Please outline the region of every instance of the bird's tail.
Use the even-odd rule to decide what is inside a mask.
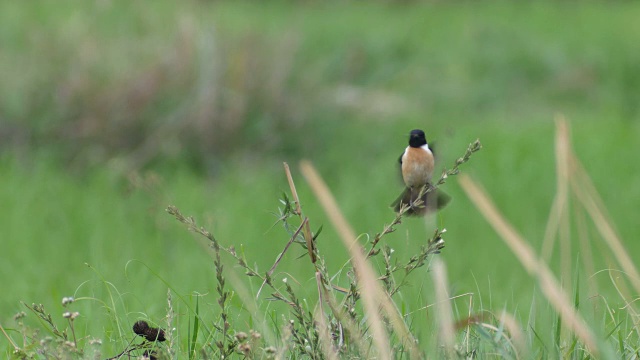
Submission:
[[[403,204],[411,207],[404,213],[407,215],[421,216],[441,209],[449,203],[451,199],[447,194],[439,190],[432,190],[424,194],[419,198],[420,193],[420,189],[412,189],[407,187],[391,205],[394,209],[395,212],[399,212]]]

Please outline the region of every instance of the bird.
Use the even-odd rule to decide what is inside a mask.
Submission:
[[[401,165],[402,177],[406,187],[400,195],[391,205],[396,212],[400,212],[403,204],[410,207],[405,214],[419,216],[438,210],[447,205],[451,198],[443,192],[433,188],[432,177],[435,165],[435,161],[432,149],[428,145],[424,131],[419,129],[413,129],[409,135],[409,144],[398,160]],[[430,188],[432,189],[420,196],[421,191],[423,192]],[[426,187],[424,191],[422,189]]]

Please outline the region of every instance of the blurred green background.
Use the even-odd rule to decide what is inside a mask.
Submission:
[[[394,218],[388,204],[403,190],[396,163],[411,129],[422,128],[435,143],[440,168],[451,165],[477,137],[485,147],[461,170],[482,183],[499,207],[536,249],[540,249],[555,188],[554,116],[561,112],[570,122],[575,150],[595,182],[632,258],[640,254],[638,241],[640,122],[640,4],[636,2],[437,2],[344,2],[66,1],[0,2],[0,198],[1,276],[0,321],[7,325],[21,308],[19,301],[43,303],[55,314],[62,313],[62,296],[91,297],[101,300],[80,303],[87,332],[107,340],[117,337],[107,325],[90,321],[114,316],[108,306],[98,306],[113,295],[120,315],[132,321],[143,315],[159,320],[165,315],[167,282],[180,294],[215,292],[213,264],[201,242],[163,211],[171,203],[212,231],[221,243],[243,249],[249,262],[266,272],[289,238],[275,223],[280,194],[288,189],[281,162],[291,164],[304,208],[313,228],[325,225],[318,244],[331,270],[337,272],[349,257],[297,169],[299,159],[310,159],[323,175],[349,221],[365,241]],[[453,295],[470,292],[489,310],[509,309],[526,322],[535,287],[520,265],[451,178],[443,189],[455,199],[444,211],[429,219],[408,219],[386,240],[401,262],[423,245],[436,226],[447,227],[444,253]],[[278,276],[294,278],[313,293],[313,269],[297,247],[278,268]],[[426,269],[420,269],[399,301],[409,312],[425,305],[432,288]],[[581,255],[576,241],[573,245],[573,264],[581,279],[589,277],[576,262]],[[595,253],[606,254],[605,246],[594,231],[589,235]],[[617,266],[604,254],[596,258],[596,270]],[[552,256],[551,266],[558,270],[559,256]],[[598,281],[608,282],[607,275],[594,275]],[[346,273],[335,280],[345,286]],[[229,258],[227,271],[235,271]]]

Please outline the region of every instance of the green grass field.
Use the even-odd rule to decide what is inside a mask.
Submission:
[[[640,7],[634,3],[515,3],[503,1],[480,3],[386,4],[198,3],[155,2],[149,9],[135,2],[0,3],[0,139],[4,144],[0,158],[0,234],[2,241],[0,323],[17,344],[24,342],[13,314],[27,310],[27,326],[42,326],[21,303],[43,303],[63,328],[61,298],[74,295],[79,336],[102,339],[102,357],[114,356],[130,341],[132,324],[141,317],[163,325],[167,312],[167,289],[173,290],[179,348],[186,353],[198,293],[200,315],[211,324],[218,320],[215,267],[206,241],[190,233],[164,210],[172,204],[212,232],[223,246],[233,246],[264,274],[290,238],[276,221],[282,193],[289,190],[282,163],[290,163],[305,213],[314,231],[323,225],[317,244],[337,285],[348,288],[348,253],[299,170],[298,161],[305,158],[316,165],[363,244],[395,218],[388,206],[403,188],[396,163],[412,128],[423,128],[435,143],[440,168],[449,167],[476,138],[484,147],[460,170],[482,184],[511,223],[540,254],[556,186],[554,117],[561,112],[569,120],[574,150],[592,179],[631,259],[636,260],[640,250],[637,240],[640,171],[636,165],[640,144],[640,49],[636,45]],[[417,252],[437,227],[447,228],[441,259],[446,264],[450,296],[472,293],[452,300],[455,321],[483,311],[513,314],[528,339],[524,358],[568,357],[573,336],[566,329],[556,338],[557,315],[519,261],[465,195],[454,176],[441,188],[454,198],[450,206],[427,220],[408,218],[383,240],[400,263]],[[621,268],[594,226],[572,225],[570,251],[562,257],[557,245],[548,264],[559,275],[562,261],[571,261],[571,278],[560,279],[572,300],[579,281],[580,311],[602,343],[602,357],[621,358],[639,356],[638,320],[613,285],[622,286],[624,275],[601,270]],[[422,308],[435,302],[432,277],[426,267],[416,270],[394,300],[414,333],[434,356],[438,330],[433,311]],[[231,300],[233,330],[260,329],[264,317],[273,333],[281,331],[289,310],[264,293],[257,302],[260,312],[252,312],[240,289]],[[302,248],[294,245],[278,267],[273,279],[287,278],[312,310],[318,300],[313,270]],[[231,257],[223,257],[228,284],[255,294],[261,282],[247,279]],[[594,273],[587,272],[578,238],[586,228],[594,257]],[[479,358],[500,357],[477,332]],[[0,336],[0,349],[7,356],[14,350],[5,336]],[[572,201],[572,220],[581,215]],[[382,272],[384,263],[378,258],[373,267]],[[639,293],[621,289],[635,300]]]

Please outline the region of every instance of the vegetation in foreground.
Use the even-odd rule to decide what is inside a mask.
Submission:
[[[445,229],[438,229],[409,259],[398,259],[385,237],[401,225],[407,208],[402,208],[394,220],[365,244],[355,245],[356,235],[344,218],[335,199],[314,167],[308,161],[300,164],[302,173],[341,238],[351,260],[337,271],[327,268],[322,247],[318,241],[322,230],[311,231],[311,218],[305,216],[288,164],[285,169],[291,193],[282,197],[278,220],[291,236],[268,272],[252,266],[242,249],[222,245],[213,234],[171,205],[166,211],[210,243],[216,281],[215,304],[206,304],[204,295],[198,293],[190,299],[174,291],[169,283],[167,314],[164,319],[137,319],[129,329],[132,314],[112,314],[120,332],[120,352],[108,360],[134,356],[153,359],[242,357],[247,358],[405,358],[416,359],[433,356],[451,358],[624,358],[637,356],[640,330],[631,294],[640,290],[640,278],[634,264],[599,206],[600,200],[582,166],[572,151],[566,123],[560,118],[556,140],[556,160],[558,164],[558,188],[549,222],[550,241],[568,242],[566,228],[579,218],[569,218],[568,205],[572,200],[587,214],[624,272],[624,277],[611,278],[627,306],[616,312],[604,297],[600,305],[585,310],[579,284],[597,285],[577,276],[572,295],[557,279],[546,263],[504,219],[483,189],[467,175],[460,179],[463,189],[509,247],[540,288],[541,300],[531,306],[528,322],[524,325],[505,307],[499,315],[494,310],[475,307],[470,295],[468,309],[458,309],[449,288],[445,266],[439,258],[433,259],[445,246]],[[67,324],[61,328],[43,305],[24,305],[39,319],[49,336],[40,335],[39,330],[25,326],[22,319],[28,315],[22,312],[15,317],[19,327],[12,329],[23,337],[22,346],[2,328],[13,349],[14,358],[104,358],[99,339],[78,332],[76,322],[81,313],[71,309],[63,314]],[[436,313],[425,321],[419,319],[420,309],[404,309],[400,307],[403,289],[415,282],[414,271],[423,271],[431,263],[431,296],[422,310],[433,307]],[[293,247],[303,248],[313,270],[316,288],[315,296],[301,295],[296,274],[280,274],[277,269],[283,259],[290,258]],[[261,285],[251,291],[240,282],[226,280],[234,277],[224,265],[223,256],[231,258],[237,269]],[[538,312],[545,307],[553,314],[553,340],[550,344],[540,329]],[[457,160],[451,169],[444,171],[436,187],[441,185],[480,148],[480,142],[470,145],[465,155]],[[218,307],[214,319],[204,316],[203,307]],[[594,261],[590,254],[581,258],[585,270]],[[72,308],[77,299],[67,297],[62,300],[63,306]],[[340,276],[348,279],[348,287],[337,285]],[[109,303],[99,299],[83,299],[98,304]],[[289,311],[279,312],[271,302]],[[233,307],[233,301],[241,301],[243,306]],[[586,223],[577,227],[586,232]]]

